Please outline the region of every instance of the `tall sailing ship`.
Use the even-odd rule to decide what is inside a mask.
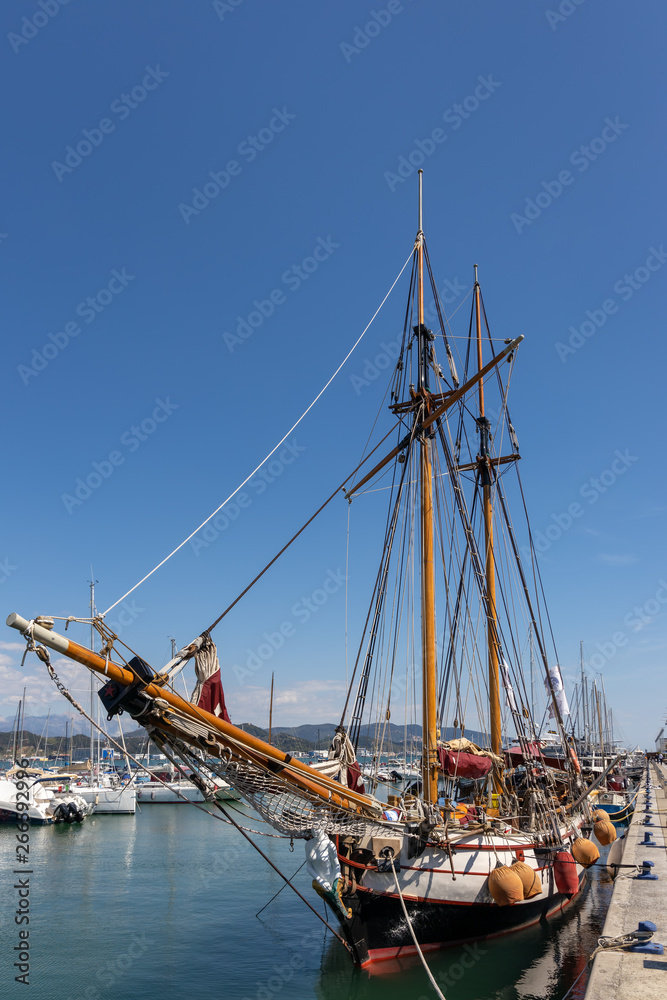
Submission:
[[[9,616],[8,624],[22,632],[55,677],[48,650],[55,650],[102,675],[100,695],[110,717],[124,711],[146,728],[157,747],[178,766],[187,767],[211,804],[222,778],[277,832],[288,838],[304,839],[314,887],[325,898],[340,924],[340,939],[358,964],[517,930],[561,912],[578,893],[586,868],[598,853],[588,836],[594,824],[571,737],[560,674],[544,633],[551,631],[528,529],[511,520],[510,499],[525,513],[519,470],[519,448],[508,406],[508,392],[521,337],[499,340],[491,336],[475,267],[468,335],[456,349],[438,297],[423,230],[420,170],[418,221],[400,351],[389,383],[390,401],[381,439],[342,484],[350,504],[387,500],[379,562],[372,572],[365,619],[346,702],[327,761],[312,766],[232,725],[227,714],[212,631],[224,614],[158,672],[122,643],[99,615],[92,621],[101,639],[101,652],[92,651],[53,631],[53,619]],[[376,782],[366,791],[355,756],[363,726],[371,722],[381,752],[392,713],[421,724],[421,776],[381,802]],[[529,644],[537,650],[551,720],[563,751],[557,764],[541,755],[540,721],[533,718],[534,695],[524,664]],[[198,683],[189,702],[171,686],[177,673],[193,659]],[[339,486],[320,509],[341,498]],[[252,584],[276,561],[274,556]]]

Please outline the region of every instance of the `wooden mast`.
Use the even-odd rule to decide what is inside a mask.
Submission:
[[[498,654],[494,551],[493,534],[493,510],[491,494],[492,478],[490,469],[489,452],[490,421],[485,417],[484,382],[482,378],[479,383],[479,413],[478,424],[480,435],[479,469],[483,493],[483,511],[485,534],[485,568],[487,599],[487,635],[491,748],[493,753],[500,756],[501,750],[501,715],[499,691],[499,661]],[[475,273],[475,301],[478,371],[483,368],[481,326],[480,287],[477,276],[477,265],[474,265]],[[502,791],[502,781],[496,767],[493,780],[495,792]]]
[[[423,697],[423,714],[422,795],[426,802],[437,804],[438,794],[436,664],[437,660],[435,618],[435,584],[433,506],[433,486],[431,448],[431,440],[427,431],[422,430],[420,441],[421,445],[420,466],[421,512],[421,570]],[[419,169],[419,215],[417,241],[418,265],[418,323],[419,363],[418,391],[423,400],[421,411],[422,419],[428,414],[430,408],[427,372],[429,344],[424,322],[424,240],[422,222],[422,182],[423,172]]]

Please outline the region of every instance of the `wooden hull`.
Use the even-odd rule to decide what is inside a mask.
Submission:
[[[555,880],[553,858],[556,852],[537,847],[528,836],[473,834],[449,844],[449,849],[428,844],[423,851],[410,857],[409,844],[404,841],[396,867],[400,890],[419,944],[428,950],[476,941],[520,930],[559,914],[570,903],[570,897],[559,893]],[[370,852],[347,850],[339,844],[339,858],[346,887],[342,895],[344,905],[353,912],[347,921],[338,914],[345,936],[353,948],[355,961],[362,966],[415,953],[416,949],[401,904],[393,872],[378,870],[377,862],[369,857]],[[541,894],[513,905],[503,906],[494,902],[488,890],[488,874],[500,863],[509,866],[516,860],[522,861],[532,869],[541,888]],[[567,848],[580,828],[580,823],[562,832],[563,848]],[[577,864],[579,890],[586,872]]]
[[[448,902],[406,901],[406,906],[422,951],[438,950],[453,945],[460,945],[518,931],[558,915],[579,895],[569,898],[557,893],[550,896],[541,896],[513,906],[501,906],[490,904]],[[355,901],[346,900],[353,910],[353,919],[340,922],[347,940],[354,948],[356,961],[363,967],[379,962],[416,954],[416,950],[404,917],[399,898],[357,891]]]

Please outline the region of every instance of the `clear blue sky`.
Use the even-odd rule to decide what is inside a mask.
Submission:
[[[476,262],[495,336],[526,335],[515,370],[513,412],[534,528],[545,535],[542,565],[563,671],[573,678],[581,639],[593,671],[601,672],[625,739],[651,746],[667,707],[664,667],[667,641],[663,432],[665,243],[664,5],[652,0],[630,8],[618,0],[485,2],[275,3],[259,0],[93,4],[4,0],[0,17],[4,139],[0,257],[3,279],[4,512],[1,549],[3,613],[85,614],[92,563],[100,609],[110,605],[182,540],[254,468],[314,397],[369,320],[410,251],[416,227],[414,165],[424,156],[427,239],[439,287],[449,281],[450,315],[471,285]],[[293,436],[291,452],[245,490],[246,500],[197,553],[189,544],[129,599],[121,636],[157,666],[168,658],[170,634],[181,644],[200,633],[353,465],[385,389],[380,378],[360,387],[365,368],[401,330],[406,283],[396,290],[346,368]],[[336,719],[344,680],[345,560],[347,505],[341,500],[216,632],[232,718],[265,724],[270,669],[277,671],[277,725]],[[0,715],[11,718],[27,676],[33,714],[64,710],[34,660],[21,669],[18,635],[7,630],[0,644]],[[368,567],[376,550],[351,513],[351,630],[356,623]],[[243,684],[232,670],[285,621],[296,632]],[[331,595],[315,613],[294,610],[328,579]],[[100,483],[78,504],[75,483],[97,472]],[[452,321],[467,331],[468,302]],[[576,502],[583,511],[568,527],[566,512]]]

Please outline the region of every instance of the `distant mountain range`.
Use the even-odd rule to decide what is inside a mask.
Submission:
[[[303,725],[296,727],[274,727],[274,733],[285,733],[317,745],[322,749],[326,749],[330,743],[336,730],[336,723],[324,723],[319,725]],[[406,726],[388,723],[384,732],[384,745],[391,744],[402,747],[405,740],[409,743],[414,739],[415,743],[421,744],[422,738],[422,726],[414,724]],[[365,747],[371,746],[377,738],[383,736],[383,725],[361,725],[359,745]],[[476,743],[489,741],[485,734],[471,730],[465,733],[465,737]],[[442,740],[450,740],[460,736],[460,731],[448,726],[441,734]]]
[[[74,734],[90,734],[90,723],[76,712],[71,716],[63,714],[58,715],[52,714],[48,717],[48,736],[64,736],[67,728],[68,736],[72,731],[72,726]],[[24,731],[29,731],[38,735],[42,734],[46,731],[47,715],[37,716],[27,715],[22,723]],[[108,723],[105,719],[99,723],[113,735],[119,734],[119,728],[117,720]],[[12,732],[14,727],[14,719],[0,721],[0,732]],[[128,728],[125,718],[123,718],[123,731]],[[135,725],[134,720],[128,720],[131,727]]]
[[[272,727],[272,744],[287,752],[308,751],[318,749],[327,750],[336,731],[336,723],[322,723],[317,725],[306,724],[295,727]],[[402,726],[388,723],[384,735],[384,750],[403,751],[406,739],[409,748],[420,749],[423,729],[420,725]],[[48,719],[48,740],[72,734],[88,736],[90,731],[89,723],[82,716],[51,715]],[[35,745],[41,735],[42,740],[46,730],[47,716],[26,716],[23,726],[26,744]],[[133,720],[123,717],[123,730],[130,752],[134,752],[146,739],[145,729],[131,729],[135,724]],[[363,725],[360,732],[359,748],[371,749],[383,731],[381,726]],[[268,731],[251,723],[244,723],[239,727],[264,741],[268,740]],[[467,738],[483,746],[489,741],[484,734],[472,730],[465,733]],[[100,724],[115,738],[119,733],[118,719],[109,722],[105,720]],[[461,735],[458,730],[447,728],[442,732],[442,739],[449,740]],[[0,722],[0,733],[12,733],[13,721]],[[7,741],[2,739],[0,745],[6,745]]]

